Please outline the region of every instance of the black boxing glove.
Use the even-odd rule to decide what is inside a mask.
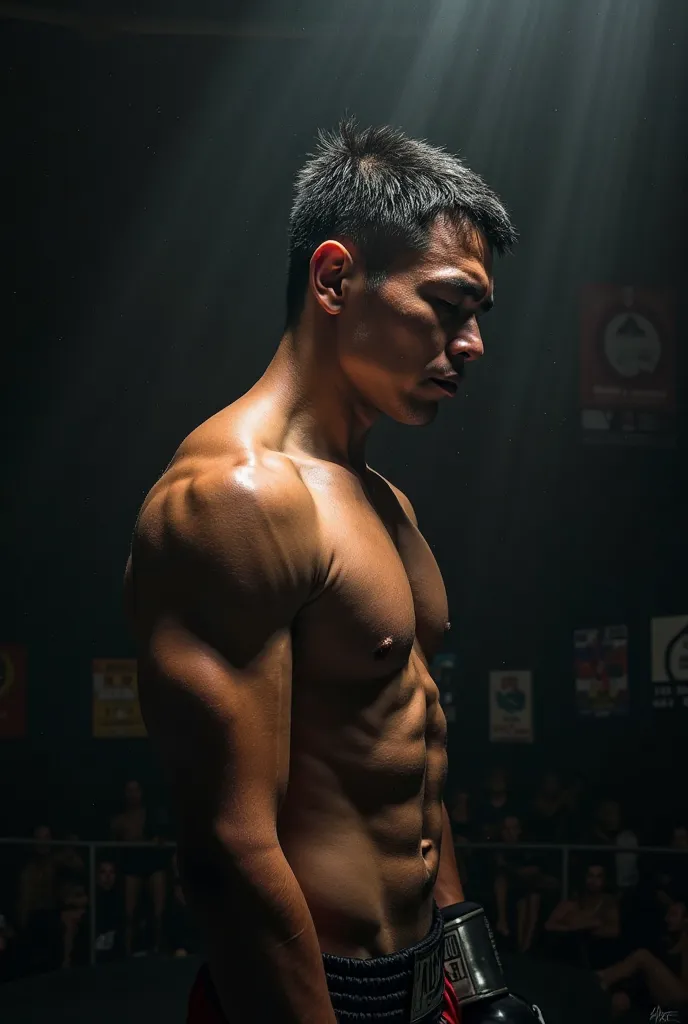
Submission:
[[[453,987],[460,1005],[462,1024],[489,1024],[496,1021],[505,1024],[545,1024],[540,1010],[508,991],[501,964],[484,910],[479,904],[466,901],[443,908],[445,949],[444,956],[445,971]]]

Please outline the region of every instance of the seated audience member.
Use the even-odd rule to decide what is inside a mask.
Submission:
[[[582,775],[575,775],[569,782],[563,790],[564,838],[569,841],[578,841],[583,831],[583,808],[586,785]]]
[[[605,798],[599,801],[596,805],[591,826],[582,841],[594,845],[625,846],[629,852],[618,851],[609,855],[595,854],[605,868],[608,879],[615,879],[617,886],[622,889],[633,888],[638,882],[638,857],[634,850],[639,844],[634,832],[622,824],[621,805],[617,800]]]
[[[163,919],[166,899],[166,873],[170,858],[169,852],[159,845],[162,839],[159,822],[146,804],[141,786],[137,781],[131,780],[125,786],[123,811],[112,820],[111,831],[114,840],[148,843],[147,847],[123,849],[120,859],[121,869],[124,879],[125,917],[125,946],[127,954],[132,954],[134,934],[137,917],[141,912],[145,885],[152,906],[154,919],[153,949],[157,952],[161,948]]]
[[[688,917],[685,903],[674,903],[668,908],[665,919],[666,929],[662,951],[658,956],[644,948],[636,950],[620,962],[599,971],[598,976],[603,987],[611,992],[613,1008],[619,1015],[633,1007],[643,1008],[646,1012],[658,1004],[664,1013],[673,1012],[674,1016],[664,1019],[675,1020],[678,1012],[688,1007]]]
[[[688,902],[688,828],[682,824],[674,826],[668,845],[677,853],[663,855],[659,860],[656,875],[656,886],[657,896],[661,903],[666,907],[675,902]]]
[[[564,837],[566,806],[566,794],[562,787],[557,773],[550,771],[545,774],[532,802],[528,824],[529,834],[534,842],[543,843],[557,843],[562,841]]]
[[[97,963],[110,963],[124,958],[124,906],[122,894],[117,884],[116,864],[111,860],[102,860],[98,865],[96,875],[96,923],[95,950]]]
[[[33,914],[27,933],[30,974],[88,965],[88,924],[86,912],[88,904],[87,894],[83,885],[68,883],[59,892],[56,909],[39,911]]]
[[[79,836],[73,833],[69,833],[64,837],[71,845],[58,847],[53,856],[53,862],[55,873],[55,884],[59,888],[67,884],[85,884],[87,872],[84,856],[78,846]]]
[[[618,956],[618,941],[620,929],[618,897],[606,891],[606,875],[604,866],[593,862],[587,869],[582,887],[573,899],[560,901],[545,924],[545,931],[559,938],[559,948],[568,954],[568,958],[582,965],[597,969],[612,963]]]
[[[567,837],[567,793],[563,788],[557,773],[550,771],[545,774],[531,804],[528,822],[528,835],[531,842],[550,844],[562,843]],[[539,851],[534,862],[541,867],[539,886],[541,893],[549,893],[548,910],[552,909],[553,901],[561,890],[561,872],[562,860],[560,851]]]
[[[512,794],[511,794],[506,773],[502,768],[497,767],[492,770],[488,778],[486,794],[476,807],[476,823],[481,833],[492,839],[498,840],[503,820],[507,817],[519,814]]]
[[[36,914],[53,910],[56,905],[55,866],[53,854],[50,844],[52,837],[50,828],[45,825],[38,825],[33,832],[33,838],[39,842],[31,847],[28,860],[20,872],[18,886],[17,921],[20,931],[24,932],[29,928],[32,917]]]
[[[496,931],[504,940],[516,935],[516,947],[521,953],[531,948],[540,911],[540,896],[538,885],[541,872],[528,852],[515,850],[500,850],[495,859],[496,871],[494,883],[494,891],[496,910]],[[521,823],[515,815],[505,817],[502,825],[500,838],[502,842],[517,845],[521,838]]]
[[[186,906],[186,902],[178,872],[176,853],[173,860],[172,889],[172,898],[168,902],[165,915],[165,933],[167,940],[167,946],[174,957],[182,957],[199,952],[200,948],[200,936]]]

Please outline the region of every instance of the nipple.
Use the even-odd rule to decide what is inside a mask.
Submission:
[[[377,659],[382,659],[389,653],[393,646],[393,637],[388,636],[379,644],[374,653],[374,657]]]

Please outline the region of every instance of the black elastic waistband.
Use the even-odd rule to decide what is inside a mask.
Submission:
[[[383,1022],[387,1024],[409,1024],[415,965],[419,958],[432,952],[443,943],[443,917],[435,904],[432,926],[429,933],[421,942],[391,955],[368,959],[347,958],[326,954],[322,956],[332,1003],[339,1022],[346,1024],[350,1022]],[[441,1010],[434,1015],[422,1020],[440,1020]]]

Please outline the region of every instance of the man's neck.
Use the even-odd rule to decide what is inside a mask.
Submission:
[[[362,401],[342,372],[337,360],[335,339],[316,339],[313,332],[301,327],[297,333],[286,332],[273,359],[253,391],[264,395],[283,412],[288,424],[284,444],[287,451],[290,447],[299,452],[352,467],[359,472],[365,472],[365,445],[368,433],[378,413]]]

